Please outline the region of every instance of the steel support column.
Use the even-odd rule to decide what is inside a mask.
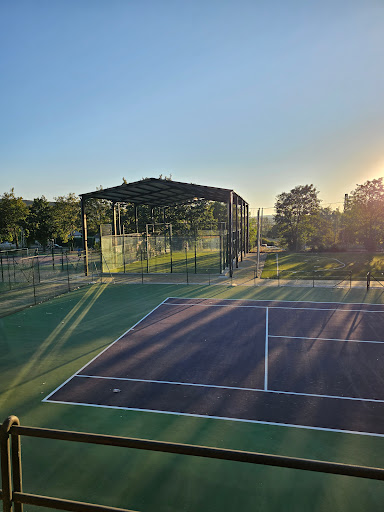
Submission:
[[[246,253],[249,253],[250,248],[249,247],[249,205],[247,202],[246,209],[246,224],[247,228],[246,241]]]
[[[243,201],[241,198],[240,205],[240,260],[243,261],[243,238],[244,234],[243,225]]]
[[[113,201],[112,206],[113,221],[112,224],[112,233],[113,235],[117,235],[117,222],[116,207],[116,203],[114,202]]]
[[[85,202],[86,200],[82,195],[81,200],[81,208],[82,230],[83,240],[84,262],[84,270],[85,276],[88,276],[89,271],[88,258],[88,251],[87,230],[87,218],[85,208]]]
[[[239,233],[238,214],[238,196],[236,193],[235,210],[235,221],[236,225],[235,238],[235,244],[236,258],[235,262],[236,266],[237,269],[239,260],[238,256],[239,254]]]
[[[229,245],[229,274],[231,278],[233,275],[233,191],[230,191],[229,197],[228,208],[228,223]]]

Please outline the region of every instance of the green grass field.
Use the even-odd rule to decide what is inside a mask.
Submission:
[[[380,290],[342,289],[224,287],[159,285],[111,285],[89,286],[0,319],[0,420],[16,413],[24,425],[101,433],[254,451],[380,467],[384,467],[384,438],[192,417],[48,403],[40,401],[168,296],[352,302],[384,303],[384,296]],[[383,509],[384,483],[341,476],[324,475],[301,471],[107,447],[80,445],[62,441],[22,438],[23,476],[25,492],[111,505],[146,512],[226,512],[256,510],[267,512],[359,512],[363,511],[378,512]],[[26,512],[40,510],[36,507],[25,507]]]
[[[384,279],[384,253],[350,253],[321,253],[317,254],[309,253],[281,253],[268,255],[263,269],[262,278],[269,279],[267,278],[277,279],[277,260],[280,279],[311,279],[315,275],[315,279],[338,279],[347,278],[351,272],[352,280],[365,280],[368,270],[378,279]]]

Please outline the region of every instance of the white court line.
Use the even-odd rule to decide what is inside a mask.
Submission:
[[[364,306],[379,306],[384,308],[384,304],[374,303],[365,303],[343,302],[315,301],[288,300],[280,299],[279,300],[261,299],[244,299],[222,298],[218,299],[210,297],[201,298],[195,297],[169,297],[164,300],[171,300],[175,299],[184,300],[201,300],[208,301],[206,300],[224,301],[241,302],[239,301],[260,302],[267,302],[274,303],[272,302],[293,303],[323,304],[357,305]],[[271,304],[267,307],[273,307]]]
[[[384,403],[384,400],[376,399],[363,398],[349,397],[333,395],[315,394],[276,390],[230,386],[216,385],[170,381],[166,381],[143,379],[130,378],[101,376],[93,375],[77,374],[72,377],[97,379],[125,381],[161,384],[166,384],[198,387],[218,389],[238,390],[256,392],[263,392],[275,394],[281,394],[312,397],[323,398],[341,399],[346,400],[370,402]]]
[[[274,335],[269,335],[269,337],[274,338],[280,338],[295,339],[310,340],[331,341],[353,342],[358,343],[366,343],[383,344],[384,342],[384,341],[364,340],[341,339],[325,338],[318,338],[304,337],[296,336]]]
[[[219,416],[214,416],[168,411],[124,407],[93,404],[73,402],[57,401],[52,400],[49,402],[54,403],[68,405],[76,405],[93,407],[141,412],[166,414],[180,416],[194,417],[208,419],[214,419],[247,423],[276,426],[297,428],[304,429],[338,433],[362,435],[376,437],[384,437],[384,434],[365,432],[318,427],[291,424],[287,423],[269,422],[265,421],[234,418]]]
[[[169,298],[166,298],[146,315],[137,322],[114,341],[98,354],[94,358],[88,362],[74,374],[65,381],[58,387],[43,399],[42,402],[46,402],[49,398],[51,396],[55,393],[71,380],[75,376],[89,365],[100,356],[113,345],[128,333],[132,330],[140,323],[152,313],[164,303]]]
[[[264,355],[265,362],[264,383],[264,390],[266,391],[268,388],[268,306],[266,309],[266,317],[265,321],[266,325],[265,332],[265,357]]]
[[[292,310],[315,311],[322,311],[343,312],[373,313],[384,313],[384,311],[368,310],[341,309],[329,308],[311,308],[297,307],[279,306],[267,305],[269,306],[249,305],[237,305],[215,304],[191,303],[162,303],[162,305],[171,306],[189,306],[212,307],[223,307],[236,309],[237,308],[244,308],[263,309],[267,308],[276,309]]]

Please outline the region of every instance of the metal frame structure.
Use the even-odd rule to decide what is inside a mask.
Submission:
[[[62,440],[91,444],[105,445],[200,457],[255,464],[342,475],[379,480],[384,480],[384,469],[371,467],[359,466],[283,456],[208,447],[202,446],[105,435],[22,426],[17,416],[9,416],[0,427],[0,441],[2,489],[0,489],[0,498],[3,502],[3,512],[11,512],[13,506],[14,512],[23,512],[23,504],[35,505],[53,509],[81,512],[133,512],[126,509],[98,505],[22,492],[22,465],[20,436]]]
[[[226,203],[228,215],[227,222],[228,229],[227,250],[227,260],[230,276],[233,276],[234,260],[237,269],[239,260],[243,261],[243,257],[249,250],[249,204],[233,190],[199,185],[190,183],[183,183],[165,179],[147,178],[142,180],[92,192],[81,194],[81,209],[84,257],[84,266],[85,274],[88,275],[87,223],[85,204],[88,199],[92,198],[108,200],[112,202],[113,214],[113,235],[117,235],[117,229],[116,208],[119,203],[129,203],[134,205],[136,218],[138,205],[147,205],[151,207],[160,207],[191,203],[197,200],[202,199]]]

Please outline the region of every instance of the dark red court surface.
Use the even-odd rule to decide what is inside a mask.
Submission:
[[[43,400],[51,402],[201,416],[252,422],[279,424],[307,428],[326,429],[384,435],[384,305],[261,301],[169,298],[61,386]]]

